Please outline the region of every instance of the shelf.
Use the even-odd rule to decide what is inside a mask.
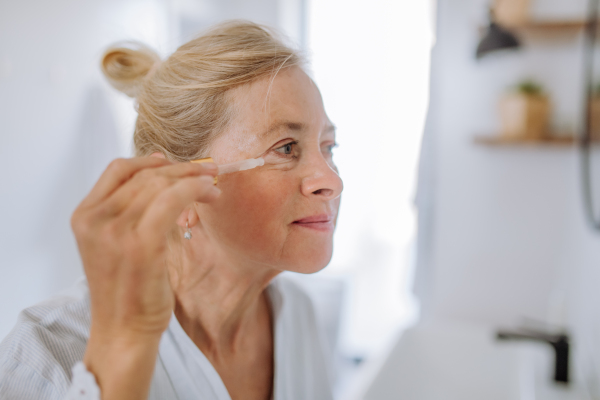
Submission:
[[[531,139],[509,138],[497,135],[491,136],[487,135],[485,136],[481,135],[474,138],[474,142],[477,144],[491,146],[555,146],[568,147],[576,144],[576,140],[574,136],[550,136],[546,138],[535,140]]]
[[[515,33],[526,35],[543,36],[541,35],[553,37],[566,35],[570,36],[578,34],[586,29],[587,21],[585,20],[535,20],[517,24],[505,24],[498,22],[501,26]],[[480,26],[479,30],[482,35],[487,31],[488,26]]]
[[[573,30],[578,30],[586,28],[587,20],[563,20],[565,21],[557,20],[554,21],[550,20],[547,21],[531,21],[523,24],[512,26],[507,26],[508,29],[511,29],[527,31],[533,31],[542,32],[540,31],[555,32]]]

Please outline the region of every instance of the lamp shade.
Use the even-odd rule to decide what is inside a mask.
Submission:
[[[477,49],[476,55],[478,59],[491,52],[506,49],[517,49],[520,45],[518,39],[509,31],[500,26],[492,20],[486,34],[480,42]]]

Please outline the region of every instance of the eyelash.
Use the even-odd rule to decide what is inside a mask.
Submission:
[[[334,149],[338,147],[339,146],[338,143],[334,143],[331,145],[327,146],[329,150],[330,153],[332,153]]]
[[[282,149],[288,146],[294,146],[298,144],[298,141],[292,141],[272,150],[279,154],[279,155],[283,157],[288,157],[290,156],[295,158],[296,156],[295,155],[282,153],[276,150]],[[333,144],[328,146],[327,147],[330,153],[332,153],[334,149],[340,146],[336,143]]]
[[[288,146],[294,146],[298,144],[298,142],[296,141],[291,141],[293,142],[289,142],[277,148],[273,149],[273,150],[281,156],[284,157],[296,157],[295,155],[282,153],[276,150],[282,149]]]

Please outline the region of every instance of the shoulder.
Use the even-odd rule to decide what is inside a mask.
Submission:
[[[45,393],[40,398],[52,397],[51,392],[65,393],[69,385],[72,365],[83,358],[89,333],[90,319],[90,310],[89,293],[85,280],[81,280],[71,289],[40,303],[25,309],[20,313],[16,325],[5,339],[0,344],[0,397],[5,398],[10,391],[19,389],[23,393]]]

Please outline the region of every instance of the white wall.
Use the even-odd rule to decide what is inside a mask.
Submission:
[[[574,235],[592,237],[583,220],[578,170],[578,157],[575,147],[528,146],[524,147],[488,147],[472,143],[474,135],[498,133],[497,101],[502,92],[524,78],[531,77],[540,81],[551,95],[555,111],[554,126],[576,128],[579,123],[582,93],[581,36],[572,36],[555,43],[523,37],[524,47],[518,52],[492,55],[478,62],[473,55],[479,39],[477,29],[485,2],[479,0],[465,1],[441,0],[439,6],[440,20],[437,33],[436,66],[438,85],[431,90],[439,106],[430,116],[435,122],[436,171],[435,224],[433,243],[435,277],[431,282],[434,287],[432,314],[438,317],[475,319],[500,323],[514,323],[526,317],[546,320],[553,297],[568,289],[565,278],[572,274],[571,253],[585,248],[581,243],[570,243]]]
[[[521,399],[600,399],[600,233],[591,232],[584,219],[579,172],[579,158],[576,147],[528,146],[488,147],[472,143],[475,135],[499,133],[497,102],[502,92],[524,78],[534,78],[542,83],[554,101],[554,129],[577,131],[581,124],[583,92],[582,33],[547,37],[522,36],[524,47],[520,51],[494,54],[476,62],[474,55],[490,2],[486,0],[438,0],[437,42],[432,55],[431,103],[424,137],[417,202],[419,209],[419,247],[414,289],[421,303],[421,321],[402,336],[372,380],[358,389],[356,399]],[[501,344],[494,339],[498,328],[516,328],[523,325],[549,328],[560,326],[571,331],[573,348],[570,386],[552,385],[551,378],[553,357],[547,345],[526,343]],[[534,19],[580,19],[584,17],[586,1],[532,0]]]
[[[416,215],[413,203],[417,162],[428,102],[429,66],[432,35],[430,2],[374,0],[369,2],[338,0],[315,0],[310,3],[309,22],[309,49],[314,78],[321,91],[328,116],[337,128],[337,141],[340,145],[334,157],[344,183],[344,190],[331,263],[322,273],[344,277],[349,284],[349,301],[342,319],[344,327],[340,340],[343,351],[348,355],[366,357],[372,356],[397,335],[398,330],[415,321],[419,309],[410,291],[413,268],[413,250],[416,222]]]
[[[432,107],[426,141],[432,148],[430,156],[431,165],[422,184],[433,187],[423,189],[431,208],[420,211],[432,213],[430,224],[419,226],[428,232],[417,274],[419,292],[425,307],[423,318],[427,320],[444,320],[509,327],[532,321],[567,325],[574,333],[578,364],[591,367],[590,353],[600,350],[600,307],[600,235],[589,230],[584,219],[579,173],[579,158],[575,147],[528,146],[524,147],[489,147],[473,144],[473,135],[498,133],[497,101],[502,92],[522,79],[530,77],[540,81],[551,95],[555,111],[553,123],[556,129],[578,130],[582,108],[582,35],[553,36],[550,40],[523,36],[524,47],[518,52],[495,54],[476,62],[474,55],[479,38],[477,29],[484,21],[488,2],[481,0],[439,0],[437,41],[433,60]],[[585,3],[539,0],[534,5],[534,17],[583,17]]]

